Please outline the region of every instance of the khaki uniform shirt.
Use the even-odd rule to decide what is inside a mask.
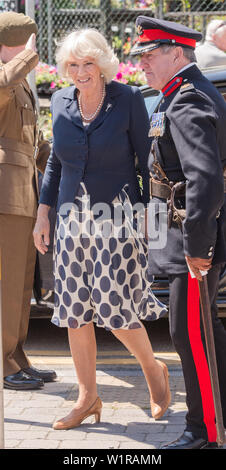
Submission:
[[[6,64],[0,63],[0,213],[36,217],[38,198],[38,187],[37,168],[43,172],[50,152],[50,146],[48,142],[43,139],[42,133],[38,131],[37,122],[37,116],[34,97],[25,77],[38,63],[38,55],[31,50],[24,50]]]

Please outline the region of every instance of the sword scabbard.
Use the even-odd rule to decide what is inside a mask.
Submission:
[[[203,325],[205,337],[206,346],[208,362],[210,378],[214,404],[216,421],[217,437],[217,441],[219,445],[223,445],[225,442],[225,433],[221,403],[220,389],[219,385],[218,370],[217,366],[215,346],[213,330],[211,310],[209,296],[207,279],[207,275],[202,277],[202,281],[198,281],[199,287],[202,318]]]

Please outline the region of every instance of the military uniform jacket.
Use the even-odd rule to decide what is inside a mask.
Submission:
[[[38,131],[36,123],[37,119],[35,108],[35,101],[31,90],[25,78],[38,62],[38,55],[30,50],[24,50],[6,64],[0,63],[0,213],[36,217],[38,197],[37,172],[37,166],[43,173],[50,151],[50,147],[47,141],[44,140],[42,133]],[[37,146],[36,159],[35,156],[35,146]]]
[[[162,136],[154,138],[153,147],[156,153],[156,157],[170,181],[186,181],[186,198],[177,200],[177,207],[186,207],[186,217],[183,223],[183,234],[177,224],[173,222],[171,228],[167,230],[167,240],[164,247],[159,248],[150,244],[150,270],[152,274],[179,274],[187,271],[185,255],[209,259],[213,256],[213,264],[226,261],[226,216],[224,191],[223,168],[226,164],[226,104],[218,91],[202,74],[194,64],[178,74],[180,86],[168,92],[160,104],[159,111],[164,113],[164,119],[165,129]],[[150,220],[149,224],[155,223],[158,231],[159,216],[161,208],[158,203],[164,201],[153,196],[150,203],[155,205],[155,220]],[[149,159],[149,168],[153,172],[153,153]]]

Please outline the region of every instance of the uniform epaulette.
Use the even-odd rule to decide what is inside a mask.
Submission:
[[[180,92],[183,93],[187,91],[191,91],[196,89],[195,88],[193,84],[189,82],[183,82],[180,88]]]

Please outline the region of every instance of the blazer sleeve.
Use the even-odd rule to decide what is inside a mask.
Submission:
[[[133,148],[138,160],[138,164],[142,179],[143,190],[142,195],[142,200],[144,204],[148,204],[150,199],[149,186],[149,178],[148,159],[150,148],[151,141],[148,135],[150,125],[149,120],[148,114],[143,97],[138,87],[131,87],[132,93],[131,105],[130,120],[129,132],[130,136],[130,140],[132,144]]]
[[[49,157],[47,161],[40,194],[39,203],[47,205],[53,207],[55,206],[58,194],[59,185],[61,177],[61,163],[56,154],[54,148],[54,138],[53,143]],[[51,100],[50,110],[53,116],[53,96]]]
[[[61,175],[61,164],[55,153],[53,144],[50,155],[48,159],[44,175],[40,194],[39,203],[48,205],[49,206],[54,207],[56,203]]]
[[[181,164],[183,172],[187,181],[186,194],[186,217],[183,225],[184,249],[185,255],[209,259],[214,253],[214,249],[217,237],[217,215],[223,204],[224,200],[224,187],[222,166],[218,148],[217,137],[217,123],[218,117],[213,105],[209,99],[195,90],[180,93],[178,99],[174,104],[170,114],[170,131],[176,147]]]

